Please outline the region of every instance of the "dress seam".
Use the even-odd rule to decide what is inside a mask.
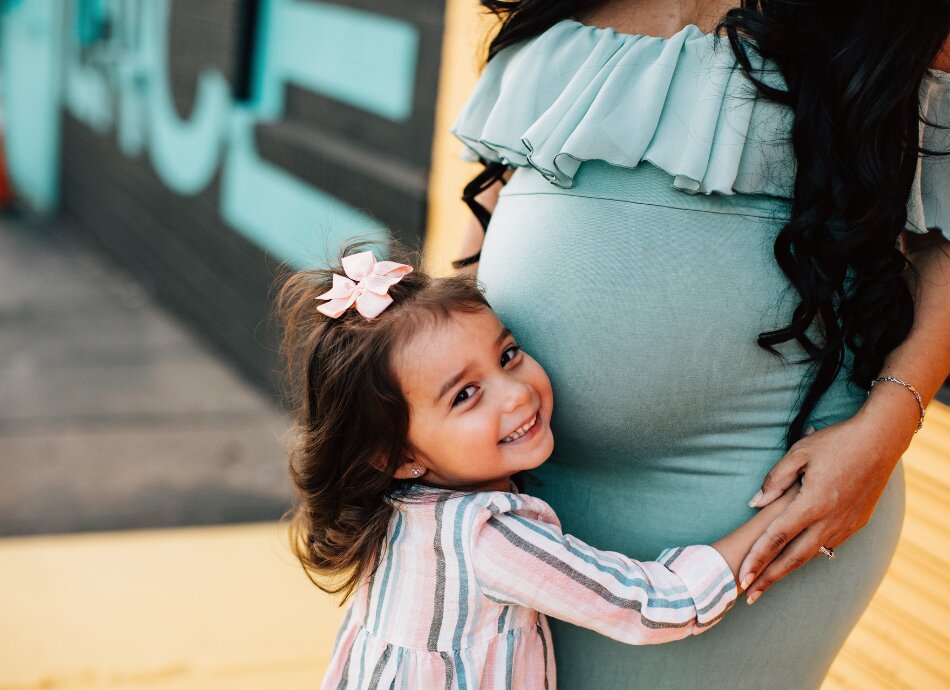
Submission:
[[[502,194],[499,198],[522,196],[547,195],[576,197],[580,198],[613,201],[669,209],[729,216],[740,216],[755,220],[768,221],[782,220],[774,216],[745,213],[689,208],[667,204],[653,203],[634,200],[600,196],[592,196],[580,194],[567,194],[555,192],[513,192]],[[788,217],[783,219],[787,221]]]

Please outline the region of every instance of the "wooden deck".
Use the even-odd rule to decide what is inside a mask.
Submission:
[[[189,690],[310,689],[318,687],[341,615],[333,599],[312,587],[286,549],[284,532],[274,522],[252,525],[1,539],[0,549],[0,690],[69,689],[84,688]],[[922,690],[950,687],[950,526],[950,408],[934,402],[929,411],[928,422],[905,457],[909,506],[900,548],[881,589],[832,668],[823,690],[891,688]]]
[[[928,408],[927,421],[905,457],[907,492],[907,510],[899,547],[883,584],[830,670],[822,690],[864,690],[870,688],[905,688],[909,690],[950,689],[950,528],[950,407],[934,403]]]

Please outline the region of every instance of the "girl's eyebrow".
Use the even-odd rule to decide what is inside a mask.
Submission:
[[[436,404],[453,388],[468,374],[470,367],[466,366],[463,370],[444,383],[434,401]]]
[[[466,366],[462,371],[452,377],[443,384],[434,400],[436,404],[453,388],[468,374],[471,366]],[[507,327],[503,327],[501,332],[495,342],[496,347],[500,345],[511,333]]]

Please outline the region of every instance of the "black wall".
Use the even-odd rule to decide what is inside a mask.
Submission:
[[[183,317],[253,382],[270,391],[276,390],[280,373],[277,326],[268,319],[278,263],[220,219],[218,178],[197,196],[183,197],[168,189],[153,170],[147,156],[130,159],[119,150],[114,131],[103,137],[64,111],[61,192],[63,209],[76,233],[129,269],[166,305]],[[419,247],[425,230],[428,178],[444,11],[442,0],[401,0],[385,3],[360,1],[338,3],[411,21],[420,29],[420,50],[412,116],[405,123],[395,123],[305,90],[289,88],[284,119],[257,127],[256,142],[260,156],[304,181],[372,214],[409,246]],[[246,97],[256,0],[174,0],[168,40],[174,104],[182,118],[191,114],[199,71],[208,65],[216,67],[230,81],[237,100]]]

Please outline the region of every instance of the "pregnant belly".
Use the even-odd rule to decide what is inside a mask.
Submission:
[[[567,530],[604,548],[622,550],[637,558],[654,558],[658,549],[674,544],[712,541],[753,514],[746,504],[771,466],[784,454],[783,435],[796,410],[807,368],[797,345],[781,345],[786,362],[757,346],[757,334],[786,325],[798,297],[776,265],[771,248],[782,223],[784,201],[758,197],[690,197],[670,188],[668,175],[644,163],[632,170],[585,162],[572,190],[557,190],[531,169],[518,169],[500,196],[483,248],[479,276],[490,302],[521,343],[547,369],[555,389],[555,456],[537,471],[528,491],[548,500],[561,516]],[[849,388],[844,371],[811,418],[818,428],[854,414],[865,393]]]

